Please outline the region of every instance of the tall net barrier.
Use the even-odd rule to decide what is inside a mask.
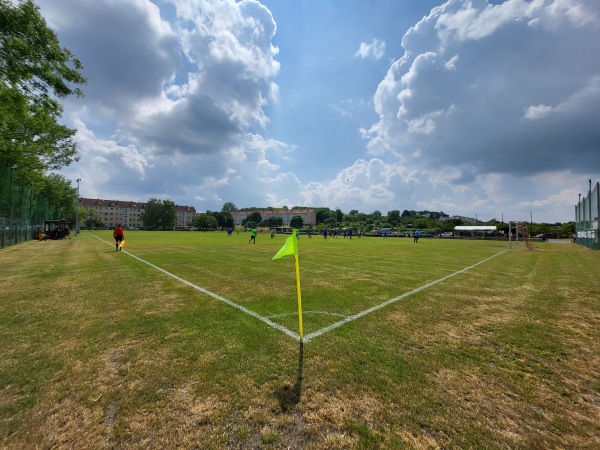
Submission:
[[[599,240],[599,226],[600,206],[600,183],[596,182],[594,189],[592,191],[592,183],[590,179],[589,183],[590,185],[588,195],[582,198],[581,195],[578,203],[575,207],[576,239],[576,243],[580,244],[592,249],[596,250],[600,249]]]
[[[24,182],[15,175],[13,170],[0,160],[0,249],[32,239],[38,239],[42,226],[42,220],[57,219],[55,208],[51,206],[46,197],[37,189]]]

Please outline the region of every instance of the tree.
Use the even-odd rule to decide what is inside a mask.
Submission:
[[[145,228],[155,230],[159,228],[160,220],[160,211],[162,207],[162,202],[155,198],[150,198],[146,204],[143,211],[140,216]]]
[[[209,213],[213,215],[216,220],[218,227],[223,228],[230,227],[234,227],[234,220],[232,214],[229,212],[206,211]]]
[[[392,210],[388,212],[387,219],[390,222],[395,225],[400,221],[400,212],[397,210]]]
[[[304,223],[304,222],[301,216],[297,215],[291,218],[290,225],[293,229],[294,228],[298,229],[303,227]]]
[[[332,217],[335,213],[328,208],[315,208],[316,218],[316,222],[319,223],[325,223],[325,220]]]
[[[231,213],[232,211],[236,211],[237,209],[234,203],[230,202],[226,202],[223,206],[221,212],[222,213]]]
[[[233,217],[231,213],[229,212],[221,212],[223,227],[232,228],[235,226],[235,222]]]
[[[433,228],[432,223],[429,219],[422,217],[418,218],[416,218],[413,223],[413,224],[415,228],[424,229]]]
[[[83,219],[84,226],[88,229],[93,229],[101,226],[102,224],[98,210],[93,209],[87,210],[84,208],[80,208],[79,215],[80,221]]]
[[[141,213],[140,217],[144,224],[145,228],[153,230],[161,230],[174,229],[177,219],[176,204],[168,199],[164,201],[152,198],[147,202],[143,212]]]
[[[177,223],[177,209],[176,205],[173,201],[169,200],[165,200],[162,205],[161,216],[160,214],[161,222],[161,228],[164,230],[170,230],[174,229]]]
[[[254,225],[258,224],[263,220],[259,211],[254,211],[249,215],[242,221],[242,225],[246,227],[249,227],[248,222],[252,222]]]
[[[71,95],[83,96],[80,88],[72,88],[72,84],[83,84],[87,81],[80,73],[82,66],[69,50],[60,46],[57,36],[47,26],[37,7],[32,0],[27,0],[16,5],[7,0],[0,0],[0,162],[12,168],[20,178],[31,183],[42,183],[45,171],[57,169],[77,160],[74,138],[75,131],[57,123],[63,110],[59,100]]]
[[[44,186],[41,192],[48,199],[50,203],[56,210],[58,217],[63,218],[72,223],[75,223],[75,208],[78,207],[77,202],[77,190],[71,186],[71,182],[66,180],[64,176],[57,174],[50,174],[45,180]]]
[[[198,229],[202,229],[204,230],[208,229],[213,230],[218,228],[217,220],[215,218],[211,213],[207,211],[207,213],[197,215],[193,220],[193,226]]]
[[[358,222],[366,223],[368,219],[368,216],[364,213],[358,213],[356,216],[355,220],[360,221]]]
[[[217,228],[222,227],[223,227],[222,221],[223,223],[223,218],[220,212],[216,211],[212,211],[208,210],[207,213],[208,214],[212,215],[216,221],[217,225]]]
[[[44,174],[50,170],[55,170],[68,165],[73,161],[79,160],[76,156],[76,146],[72,138],[76,132],[56,123],[56,118],[34,105],[26,106],[27,102],[23,96],[16,95],[14,91],[0,88],[0,161],[13,169],[18,177],[29,184],[36,185],[43,184]]]
[[[48,105],[59,106],[53,96],[64,98],[72,94],[84,95],[78,88],[72,89],[71,83],[82,84],[87,80],[78,72],[83,68],[80,62],[67,48],[62,48],[55,33],[47,27],[46,23],[39,10],[32,0],[26,0],[14,6],[11,1],[0,0],[0,55],[3,61],[0,66],[2,78],[11,85],[19,88],[21,92],[27,93],[34,102]]]
[[[566,238],[571,238],[576,232],[576,226],[575,222],[568,222],[563,224],[562,224],[559,229],[559,237]]]
[[[261,226],[270,227],[275,227],[282,226],[283,224],[283,217],[271,216],[261,222],[260,224]]]
[[[448,220],[444,222],[447,224],[447,228],[451,230],[452,230],[457,226],[461,226],[465,225],[464,221],[461,219],[457,218],[448,219]]]
[[[326,219],[325,219],[323,223],[328,227],[335,227],[336,223],[335,217],[330,217]]]

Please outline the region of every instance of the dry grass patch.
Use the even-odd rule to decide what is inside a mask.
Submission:
[[[565,425],[569,423],[579,423],[587,429],[597,420],[597,413],[589,415],[592,411],[580,402],[573,402],[564,398],[549,385],[535,384],[535,403],[511,389],[511,383],[493,375],[480,373],[475,368],[471,367],[465,370],[441,370],[431,376],[437,386],[439,394],[457,410],[470,412],[463,419],[472,421],[492,431],[498,446],[521,447],[531,448],[557,445],[563,448],[593,448],[600,442],[598,436],[577,430]],[[452,426],[459,429],[465,427],[452,422]]]
[[[534,252],[519,250],[507,253],[312,340],[299,349],[298,343],[254,318],[198,292],[95,239],[82,237],[68,241],[24,244],[0,253],[0,337],[7,345],[0,347],[0,446],[4,448],[232,448],[247,449],[416,448],[597,448],[600,434],[600,310],[596,275],[584,275],[598,264],[598,255],[569,246],[544,247]],[[358,312],[500,252],[497,243],[426,240],[419,247],[402,240],[312,241],[302,241],[302,279],[305,314],[305,333],[340,320],[339,312]],[[248,247],[246,236],[228,238],[208,233],[140,233],[132,233],[128,250],[176,275],[297,329],[293,259],[272,262],[271,258],[283,243],[265,239]]]
[[[526,423],[530,423],[530,419],[522,420],[522,405],[515,393],[507,392],[505,386],[499,385],[490,377],[480,374],[474,367],[470,367],[466,370],[458,370],[442,369],[430,376],[435,385],[439,396],[457,410],[469,412],[461,418],[448,418],[449,429],[461,429],[460,424],[453,423],[456,419],[480,423],[487,428],[495,430],[497,442],[504,442],[510,446],[522,446],[526,441],[527,431],[522,427]]]

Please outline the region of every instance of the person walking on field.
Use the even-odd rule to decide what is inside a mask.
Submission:
[[[251,234],[250,238],[249,243],[252,242],[255,244],[257,242],[255,241],[256,235],[256,229],[254,228],[251,229]]]
[[[415,234],[414,235],[414,243],[417,243],[421,235],[421,234],[420,230],[416,230]]]
[[[121,243],[124,239],[124,231],[121,225],[122,224],[118,224],[116,228],[114,229],[113,234],[116,244],[116,251],[122,250],[120,245]]]

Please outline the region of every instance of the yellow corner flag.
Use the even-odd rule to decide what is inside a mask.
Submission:
[[[301,298],[300,277],[298,256],[297,235],[297,230],[293,230],[292,234],[286,240],[283,246],[276,255],[272,258],[273,260],[278,259],[284,256],[291,255],[295,256],[296,284],[297,288],[298,306],[299,330],[299,334],[301,341],[303,338],[302,311]]]
[[[296,254],[298,253],[297,244],[297,239],[294,231],[291,236],[287,238],[283,246],[279,251],[272,259],[273,260],[278,259],[284,256]]]

